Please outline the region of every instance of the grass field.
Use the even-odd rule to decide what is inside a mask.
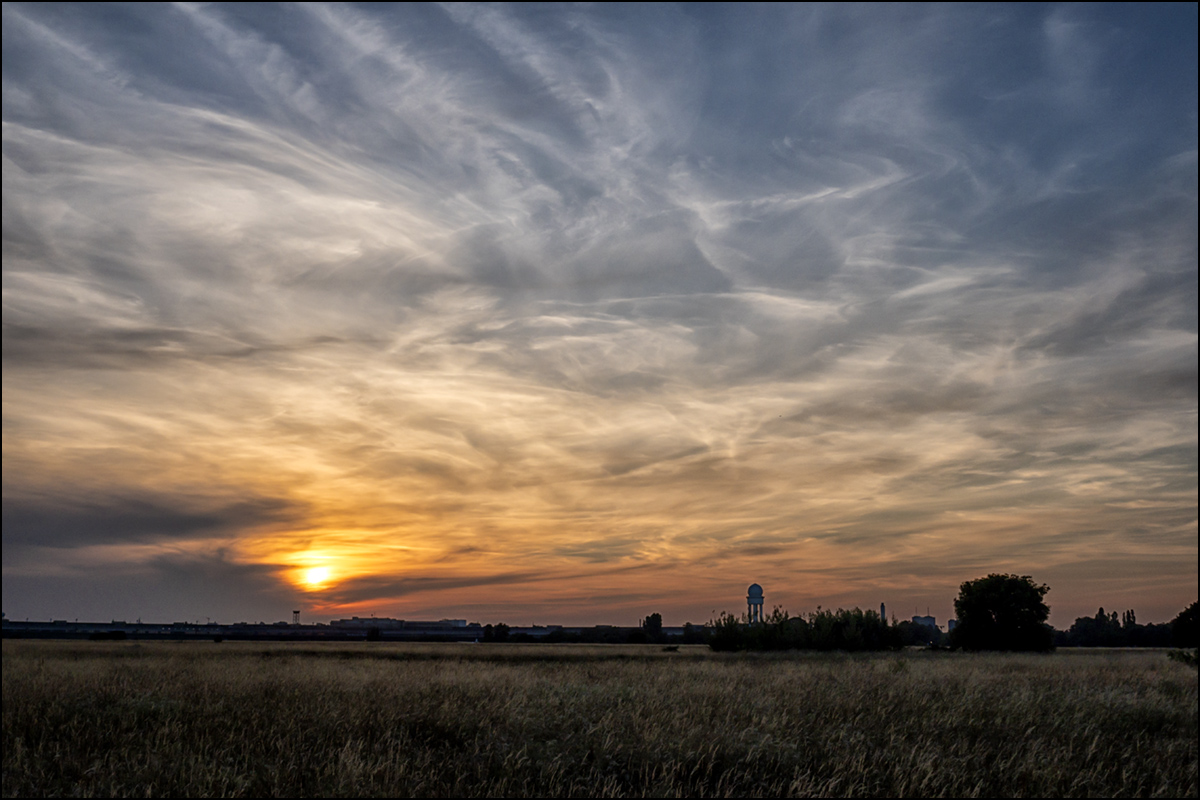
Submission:
[[[85,795],[718,796],[1197,796],[1197,672],[1157,651],[1060,652],[1049,655],[985,655],[952,653],[729,655],[689,646],[672,653],[653,646],[464,645],[3,642],[3,796]]]

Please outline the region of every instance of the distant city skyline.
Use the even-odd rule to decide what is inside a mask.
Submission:
[[[655,611],[671,626],[742,610],[749,583],[765,587],[765,611],[850,607],[951,618],[959,583],[1002,571],[1050,585],[1051,624],[1061,628],[1102,606],[1165,622],[1197,598],[1197,5],[1110,5],[142,5],[9,3],[3,6],[3,609],[10,618],[287,620],[297,607],[311,620],[367,615],[512,623],[629,624]]]

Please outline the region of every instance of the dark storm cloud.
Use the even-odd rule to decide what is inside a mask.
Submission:
[[[850,581],[854,547],[891,548],[871,570],[908,569],[909,549],[924,547],[952,571],[995,530],[1049,562],[1114,535],[1175,551],[1195,505],[1197,162],[1195,7],[989,6],[359,6],[6,4],[3,25],[5,463],[5,540],[76,543],[219,537],[288,522],[296,544],[245,536],[223,559],[313,565],[356,530],[380,547],[403,541],[415,565],[360,577],[343,601],[419,594],[419,566],[456,553],[465,574],[522,577],[558,564],[695,563],[681,549],[768,562],[811,539]],[[1071,533],[1041,538],[1030,528],[1035,518]],[[474,546],[509,559],[484,571]],[[935,536],[957,514],[963,539]]]
[[[177,552],[160,554],[142,562],[108,563],[98,571],[94,561],[59,565],[56,570],[5,576],[5,598],[40,597],[40,612],[48,618],[117,619],[132,621],[139,618],[157,622],[209,620],[222,623],[266,621],[272,622],[285,617],[296,599],[279,585],[277,565],[236,563],[229,554],[219,549],[200,553]],[[253,613],[259,608],[275,611],[264,619]]]
[[[392,580],[368,577],[348,580],[340,583],[323,598],[328,602],[339,603],[356,603],[383,597],[395,598],[418,593],[466,589],[489,586],[523,584],[545,580],[544,573],[542,572],[505,573],[482,576],[444,577],[416,577],[397,580]]]
[[[90,496],[77,492],[31,495],[13,493],[5,496],[3,508],[3,540],[6,548],[28,546],[70,548],[85,544],[148,543],[188,538],[227,535],[249,528],[296,520],[300,511],[284,500],[275,498],[209,497],[130,491],[122,495],[107,493]]]
[[[3,325],[3,351],[5,362],[11,366],[42,370],[85,369],[144,370],[181,360],[198,362],[237,359],[256,359],[261,363],[269,363],[273,357],[306,352],[333,346],[378,345],[368,339],[355,341],[329,336],[316,336],[290,343],[265,340],[255,332],[231,332],[219,334],[181,329],[151,327],[117,330],[102,326],[70,325],[41,326],[14,321]]]

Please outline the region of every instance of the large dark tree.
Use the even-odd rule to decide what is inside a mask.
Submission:
[[[951,635],[951,645],[969,650],[1000,650],[1045,651],[1053,649],[1053,630],[1046,623],[1050,608],[1042,601],[1050,587],[1034,582],[1031,577],[1002,574],[991,574],[986,577],[962,583],[955,605],[957,624]]]
[[[1179,647],[1197,647],[1200,639],[1200,623],[1198,623],[1198,603],[1194,602],[1185,609],[1170,622],[1175,645]]]

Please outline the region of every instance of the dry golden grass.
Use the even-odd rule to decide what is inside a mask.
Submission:
[[[44,795],[741,796],[1196,796],[1197,787],[1197,673],[1157,652],[1105,652],[1009,655],[915,653],[844,656],[835,654],[723,655],[688,646],[673,654],[652,646],[306,644],[9,642],[3,644],[3,795]]]

